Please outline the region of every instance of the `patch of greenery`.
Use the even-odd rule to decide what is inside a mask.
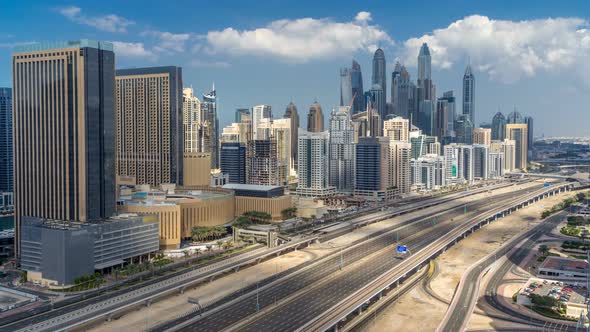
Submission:
[[[575,227],[565,226],[560,229],[560,231],[561,233],[568,236],[573,236],[577,237],[580,236],[581,231],[577,228]]]

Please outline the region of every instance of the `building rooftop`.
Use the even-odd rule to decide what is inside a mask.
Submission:
[[[204,200],[220,198],[228,195],[228,193],[215,191],[191,190],[186,190],[180,191],[176,190],[175,193],[169,194],[162,191],[142,191],[134,192],[130,195],[120,196],[118,202],[127,205],[163,206],[172,205],[178,205],[181,201],[189,199]]]
[[[565,271],[578,272],[587,272],[588,268],[588,262],[584,260],[567,258],[556,257],[548,256],[544,261],[538,269],[548,269]]]
[[[281,188],[280,186],[259,185],[251,184],[242,184],[231,183],[227,184],[222,187],[223,189],[238,190],[243,190],[262,191],[269,191],[274,189]]]
[[[79,48],[88,47],[95,48],[108,51],[113,51],[113,43],[86,39],[79,39],[81,40],[60,41],[48,42],[34,43],[28,44],[18,45],[14,47],[14,53],[28,52],[50,50],[54,49],[73,48]]]

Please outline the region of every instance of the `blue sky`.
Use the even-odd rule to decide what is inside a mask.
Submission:
[[[587,1],[569,1],[564,5],[557,1],[424,1],[420,2],[374,1],[116,1],[74,1],[60,2],[7,0],[0,11],[0,86],[10,86],[10,56],[12,47],[20,43],[88,38],[115,42],[118,68],[166,65],[182,65],[185,86],[193,86],[199,96],[208,91],[214,81],[220,100],[220,119],[223,126],[231,122],[235,108],[264,104],[272,105],[275,116],[282,116],[286,105],[293,100],[303,116],[314,100],[319,101],[326,113],[339,102],[339,67],[349,66],[353,57],[361,64],[366,87],[370,80],[372,51],[378,44],[384,49],[388,63],[388,86],[394,59],[402,60],[415,80],[417,48],[424,40],[430,44],[433,58],[433,78],[439,95],[450,89],[460,98],[461,79],[469,56],[476,73],[476,122],[488,122],[498,109],[508,113],[516,106],[520,112],[535,117],[535,135],[590,136],[590,114],[587,101],[590,93],[590,34],[588,20],[590,5]]]

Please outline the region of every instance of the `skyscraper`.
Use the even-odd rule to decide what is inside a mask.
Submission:
[[[507,139],[515,141],[515,169],[526,170],[528,163],[528,128],[527,124],[523,123],[510,123],[506,125],[506,133]]]
[[[360,65],[354,60],[352,60],[351,75],[352,101],[352,115],[365,111],[364,104],[364,100],[363,96],[364,92],[362,74]]]
[[[485,145],[477,144],[473,144],[473,174],[474,178],[484,179],[488,179],[490,177],[489,170],[489,146]]]
[[[405,194],[410,192],[411,184],[411,176],[410,174],[411,170],[410,166],[411,154],[411,144],[406,141],[395,140],[394,136],[390,136],[389,146],[390,148],[389,173],[389,187],[395,187],[400,194]]]
[[[354,186],[354,174],[355,160],[354,155],[355,151],[354,140],[354,129],[350,114],[350,108],[345,106],[339,108],[338,111],[334,110],[331,112],[329,131],[329,184],[334,187],[340,192],[352,193]]]
[[[320,132],[309,132],[300,128],[298,135],[299,142],[298,143],[298,171],[299,173],[297,191],[297,195],[305,197],[324,197],[335,193],[335,188],[329,185],[329,135],[328,131]]]
[[[277,141],[266,137],[265,139],[252,139],[249,144],[248,165],[248,172],[247,176],[249,184],[264,185],[270,185],[275,186],[280,185],[279,180],[279,176],[277,152]]]
[[[520,112],[519,112],[515,109],[513,112],[509,113],[506,119],[506,123],[509,124],[517,124],[524,123],[524,119]]]
[[[211,168],[215,169],[219,167],[219,123],[217,103],[217,95],[214,85],[212,91],[203,95],[201,106],[201,120],[199,152],[211,153]]]
[[[533,127],[534,121],[532,117],[530,116],[524,116],[524,121],[527,125],[527,140],[528,152],[529,158],[532,158],[532,154],[534,147],[534,138]]]
[[[456,119],[455,124],[456,142],[458,143],[469,144],[467,145],[473,144],[473,130],[474,126],[468,116],[462,114]]]
[[[14,188],[16,237],[15,248],[18,256],[20,252],[20,240],[21,220],[23,216],[83,222],[110,217],[115,211],[115,119],[114,106],[115,58],[112,44],[88,40],[73,41],[16,46],[12,58],[13,105],[14,159]],[[40,94],[53,98],[39,99]]]
[[[438,98],[436,108],[434,119],[434,125],[433,134],[438,137],[439,141],[446,144],[452,141],[455,135],[454,129],[455,113],[455,98],[453,95],[453,91],[448,91],[443,94],[444,97]]]
[[[340,68],[340,78],[341,82],[340,87],[340,106],[351,106],[353,94],[352,89],[352,70],[348,68]]]
[[[324,131],[324,117],[322,109],[320,104],[316,100],[310,107],[309,112],[307,118],[307,131],[312,132],[318,133]]]
[[[427,44],[424,42],[420,49],[418,57],[418,67],[417,88],[420,89],[419,96],[419,101],[426,100],[432,100],[434,96],[432,95],[433,90],[431,74],[431,58],[430,51]]]
[[[465,71],[463,78],[463,104],[462,113],[470,118],[471,123],[475,125],[475,96],[474,92],[475,86],[475,80],[470,64],[468,64]]]
[[[117,175],[135,177],[136,183],[157,186],[163,183],[174,183],[182,185],[183,177],[183,157],[184,149],[182,71],[180,67],[164,67],[136,68],[116,71],[116,165]]]
[[[372,201],[381,201],[391,199],[395,193],[394,188],[389,187],[390,182],[389,179],[390,172],[389,167],[390,157],[389,138],[385,137],[363,137],[358,140],[355,153],[356,163],[355,187],[354,196],[360,196]]]
[[[235,118],[234,120],[236,123],[243,122],[244,119],[250,117],[250,110],[247,108],[237,108],[235,112]]]
[[[426,134],[432,136],[434,135],[434,108],[435,106],[432,100],[423,100],[419,102],[418,123],[418,127]]]
[[[409,119],[410,119],[410,111],[413,107],[413,84],[410,79],[410,75],[404,66],[400,65],[398,61],[392,74],[391,101],[393,105],[393,114]]]
[[[372,82],[372,90],[376,89],[375,85],[379,86],[382,92],[377,102],[378,104],[378,110],[382,120],[384,119],[386,114],[386,97],[387,93],[386,74],[386,61],[385,56],[383,50],[380,48],[375,51],[373,59]]]
[[[491,139],[494,140],[504,140],[506,137],[506,119],[502,113],[501,112],[497,112],[494,116],[492,120],[491,130]]]
[[[246,155],[246,147],[244,143],[236,142],[221,142],[220,153],[220,166],[221,172],[229,175],[229,183],[236,183],[243,184],[247,182],[246,169],[247,162]]]
[[[473,144],[479,144],[484,145],[489,147],[491,144],[491,129],[489,128],[474,128],[473,131]]]
[[[369,91],[371,97],[367,101],[367,107],[369,107],[369,102],[372,110],[379,114],[380,119],[384,119],[386,115],[385,93],[385,92],[379,84],[374,84]]]
[[[290,119],[291,131],[291,152],[292,164],[295,169],[297,169],[297,151],[298,137],[297,139],[299,124],[299,117],[297,107],[291,101],[286,109],[285,113],[283,117],[289,119]]]
[[[185,152],[199,152],[199,133],[201,121],[201,102],[194,94],[192,88],[183,88],[183,105],[182,109],[183,113],[184,141],[184,148]]]
[[[405,142],[409,142],[409,120],[405,118],[399,116],[391,119],[386,120],[383,124],[383,128],[384,136],[389,137],[391,140],[396,141]]]
[[[258,139],[257,134],[259,125],[263,118],[264,119],[272,119],[272,107],[269,105],[257,105],[252,108],[251,117],[252,115],[252,125],[253,137]]]
[[[13,192],[13,146],[12,123],[12,88],[0,88],[0,192]]]

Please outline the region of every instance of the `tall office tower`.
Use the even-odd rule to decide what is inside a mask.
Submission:
[[[438,141],[436,136],[429,136],[421,134],[414,135],[413,133],[410,134],[411,152],[411,156],[413,160],[421,156],[428,154],[440,154],[440,143]]]
[[[329,185],[329,131],[319,132],[312,132],[306,131],[300,128],[298,135],[299,142],[298,143],[298,185],[296,191],[298,196],[309,197],[325,197],[335,193],[335,188]]]
[[[459,172],[460,150],[458,145],[454,143],[450,143],[452,144],[445,145],[443,149],[444,165],[444,170],[443,179],[444,185],[448,185],[460,183],[464,183],[464,180]]]
[[[350,106],[353,100],[352,99],[353,95],[352,88],[352,70],[348,68],[340,68],[340,106]]]
[[[506,125],[506,133],[507,139],[515,141],[515,168],[525,171],[527,167],[528,163],[528,127],[526,123],[510,123]]]
[[[372,88],[370,89],[375,89],[375,85],[379,86],[381,90],[381,93],[377,102],[379,112],[379,116],[381,116],[381,119],[385,119],[386,114],[387,100],[387,77],[385,74],[386,71],[385,56],[382,49],[378,48],[373,56],[373,74],[371,78]]]
[[[437,136],[439,140],[442,144],[449,144],[454,138],[455,134],[454,130],[455,112],[455,98],[452,91],[444,92],[443,97],[437,99],[436,110],[433,123],[434,123],[434,136]]]
[[[117,70],[115,79],[116,89],[116,170],[118,176],[134,177],[137,184],[147,184],[158,186],[163,183],[174,183],[182,185],[184,144],[182,106],[183,95],[182,88],[182,72],[180,67],[171,66]]]
[[[375,201],[381,201],[393,198],[396,192],[393,188],[389,187],[390,182],[389,177],[390,172],[389,167],[390,157],[389,138],[383,137],[361,137],[357,143],[355,156],[356,162],[354,195],[364,197],[368,200]]]
[[[354,188],[355,162],[354,128],[352,122],[350,114],[350,108],[346,106],[338,108],[338,111],[333,110],[330,117],[329,134],[329,185],[335,187],[338,192],[352,193]]]
[[[433,190],[443,185],[444,183],[443,177],[444,173],[444,159],[442,156],[429,154],[416,159],[412,159],[410,163],[411,171],[411,182],[412,186],[416,191]]]
[[[110,217],[115,211],[115,138],[114,87],[115,75],[113,45],[109,43],[86,40],[16,46],[12,59],[14,156],[14,192],[16,236],[15,249],[18,257],[20,253],[21,221],[24,216],[59,220],[84,222]]]
[[[289,173],[292,167],[291,160],[291,126],[290,119],[282,118],[273,120],[267,118],[260,120],[258,127],[257,139],[265,139],[276,141],[276,151],[278,179],[279,185],[287,185]]]
[[[459,174],[469,183],[473,182],[474,178],[474,152],[473,145],[469,145],[459,144]]]
[[[400,116],[399,116],[389,119],[383,122],[383,133],[385,137],[390,137],[390,140],[394,141],[405,142],[409,142],[409,120]]]
[[[511,172],[515,169],[516,149],[515,145],[515,141],[506,139],[502,141],[493,140],[490,146],[490,153],[498,153],[502,155],[502,164],[501,171],[502,169],[502,174],[506,172]]]
[[[491,144],[491,129],[489,128],[474,128],[473,131],[473,144],[479,144],[484,145],[489,147]]]
[[[234,121],[237,123],[239,123],[245,121],[246,119],[250,119],[250,110],[247,108],[237,108],[235,112],[235,117]]]
[[[259,125],[263,118],[264,119],[272,119],[272,107],[269,105],[257,105],[252,108],[251,118],[252,120],[252,126],[253,136],[254,138],[258,138],[257,134]]]
[[[236,142],[243,143],[247,145],[252,138],[251,127],[250,121],[247,122],[233,123],[231,125],[224,127],[220,136],[220,142]]]
[[[491,131],[491,139],[494,140],[504,140],[506,137],[506,119],[502,113],[501,112],[497,112],[494,116],[492,120]]]
[[[425,134],[433,136],[434,134],[434,103],[430,100],[423,100],[419,102],[418,122],[418,126]]]
[[[506,123],[509,124],[518,124],[525,123],[524,120],[523,116],[515,109],[513,112],[509,113],[506,119]]]
[[[228,174],[229,179],[229,183],[234,183],[245,184],[247,181],[246,168],[247,162],[246,155],[246,146],[244,143],[236,142],[221,142],[220,151],[220,169],[223,174]]]
[[[358,137],[375,137],[379,136],[382,129],[382,122],[377,112],[373,111],[371,107],[367,107],[367,111],[351,115],[355,132],[355,142],[358,142]],[[368,91],[365,98],[370,99],[370,94]]]
[[[488,179],[490,177],[489,166],[489,145],[473,144],[473,174],[474,178],[484,179]]]
[[[410,79],[410,75],[404,66],[403,66],[396,62],[396,67],[392,75],[391,102],[393,105],[393,113],[404,118],[410,119],[414,101],[413,100],[413,91],[415,87]]]
[[[254,139],[249,142],[248,165],[248,170],[247,178],[249,184],[264,185],[270,185],[274,186],[281,185],[279,181],[279,176],[277,152],[277,144],[276,140],[268,138],[270,139]]]
[[[433,88],[431,74],[431,57],[429,49],[427,44],[424,42],[420,49],[418,57],[418,67],[417,84],[417,88],[420,89],[418,101],[427,100],[433,100],[434,96],[433,92]]]
[[[0,192],[13,192],[13,146],[12,123],[12,88],[0,88]]]
[[[297,108],[291,101],[286,109],[285,113],[283,117],[290,120],[291,130],[291,163],[294,169],[297,170],[297,147],[298,141],[299,117]]]
[[[399,98],[398,94],[399,78],[401,74],[402,69],[402,65],[397,61],[396,61],[391,77],[391,84],[390,101],[394,106],[394,114],[397,114],[395,105],[397,101]]]
[[[215,87],[213,86],[212,91],[203,95],[201,106],[201,122],[199,152],[211,153],[211,168],[215,169],[219,168],[219,122],[217,104],[217,97]]]
[[[463,78],[463,106],[462,113],[470,118],[471,123],[475,124],[475,96],[474,92],[475,86],[475,80],[470,64],[468,64],[465,71]]]
[[[374,84],[369,91],[371,97],[367,99],[367,107],[369,107],[369,103],[374,111],[379,115],[381,119],[384,119],[386,115],[386,107],[384,95],[385,95],[385,91],[378,84]]]
[[[309,112],[307,118],[307,131],[312,132],[318,133],[324,131],[324,117],[322,109],[320,104],[316,100],[310,107]]]
[[[351,74],[352,100],[353,98],[352,105],[352,115],[365,111],[364,104],[364,100],[363,96],[364,92],[362,74],[360,65],[354,60],[352,60]]]
[[[410,166],[411,154],[411,144],[406,141],[395,140],[394,136],[390,136],[389,147],[390,147],[389,178],[390,183],[389,187],[395,187],[400,194],[405,194],[410,192],[411,186],[411,176],[410,174],[411,170]]]
[[[199,152],[199,133],[201,121],[201,102],[194,94],[192,88],[183,88],[183,117],[184,139],[184,148],[185,152]]]
[[[456,142],[465,144],[469,145],[473,143],[473,125],[468,116],[464,115],[459,115],[455,122],[455,126]]]
[[[489,167],[488,165],[489,173],[489,177],[492,178],[498,178],[503,176],[504,174],[504,154],[500,152],[491,152],[491,150],[490,149],[489,156]]]
[[[533,118],[530,116],[525,116],[524,119],[524,123],[527,124],[527,138],[528,154],[529,158],[532,158],[532,152],[534,148],[533,126]]]

